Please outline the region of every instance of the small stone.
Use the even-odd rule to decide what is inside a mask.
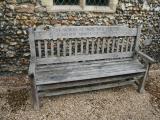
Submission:
[[[26,30],[23,30],[23,34],[26,35],[27,35],[27,34]]]
[[[62,25],[61,24],[56,24],[53,26],[57,27]]]
[[[16,53],[13,51],[7,51],[6,56],[9,57],[14,57]]]
[[[13,5],[9,5],[9,8],[12,10],[14,10],[15,6]]]
[[[25,53],[24,55],[25,57],[30,56],[30,53]]]
[[[121,6],[120,6],[123,11],[126,9],[125,6],[124,2],[123,4],[122,2]]]
[[[73,24],[73,25],[77,23],[74,21],[72,21],[71,24]]]
[[[149,11],[150,9],[150,8],[147,2],[144,2],[142,9],[142,10],[146,10]]]
[[[17,42],[10,42],[10,45],[15,46],[13,45],[17,45]]]
[[[35,12],[44,12],[48,10],[44,7],[40,6],[35,6]]]
[[[15,7],[16,12],[23,13],[34,13],[34,5],[32,4],[27,4],[23,5],[19,5]]]
[[[20,34],[22,34],[22,32],[23,31],[19,30],[17,32],[18,36]]]
[[[154,7],[154,11],[159,12],[160,11],[160,7],[156,7],[155,9]]]
[[[22,16],[21,19],[26,20],[27,18],[27,16]]]

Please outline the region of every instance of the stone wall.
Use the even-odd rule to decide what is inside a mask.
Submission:
[[[11,73],[20,73],[27,72],[28,68],[30,53],[28,39],[27,41],[28,35],[27,28],[31,27],[35,27],[42,24],[47,25],[59,26],[66,25],[72,25],[76,26],[85,25],[109,25],[126,24],[131,27],[135,26],[139,23],[143,24],[142,34],[141,37],[142,42],[145,38],[145,44],[146,45],[142,44],[141,48],[148,54],[153,57],[158,61],[160,61],[160,40],[159,42],[160,37],[159,32],[160,26],[158,22],[160,19],[160,0],[148,0],[148,4],[139,4],[137,0],[119,0],[119,3],[117,7],[116,13],[112,14],[103,13],[83,12],[70,12],[52,13],[48,13],[44,7],[36,6],[35,2],[22,4],[17,4],[15,0],[0,0],[0,22],[1,20],[0,33],[0,74]],[[151,44],[149,45],[150,40],[152,40]]]

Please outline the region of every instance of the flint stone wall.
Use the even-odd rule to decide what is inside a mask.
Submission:
[[[119,4],[118,4],[116,12],[113,14],[104,13],[84,12],[70,12],[52,13],[48,13],[45,7],[39,6],[36,5],[35,0],[31,3],[19,4],[16,3],[16,0],[0,0],[0,75],[4,75],[6,73],[23,73],[28,71],[29,60],[30,56],[30,52],[28,39],[28,34],[27,29],[30,27],[35,27],[42,24],[46,25],[61,26],[66,26],[73,25],[71,26],[90,25],[109,25],[126,24],[131,27],[135,27],[138,23],[142,23],[143,27],[142,28],[142,32],[141,39],[142,43],[141,47],[143,51],[154,58],[159,62],[160,62],[160,21],[160,0],[148,0],[148,4],[139,4],[138,0],[126,0],[119,0]]]

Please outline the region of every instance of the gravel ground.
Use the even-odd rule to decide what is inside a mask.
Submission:
[[[46,98],[41,99],[42,105],[40,111],[34,111],[31,104],[30,89],[28,86],[28,79],[26,76],[6,77],[1,78],[0,83],[0,120],[160,120],[160,83],[159,79],[160,74],[159,70],[151,73],[149,79],[146,86],[147,91],[143,94],[139,94],[134,86],[129,86],[103,90],[98,91],[75,94]],[[22,82],[16,82],[20,80]]]

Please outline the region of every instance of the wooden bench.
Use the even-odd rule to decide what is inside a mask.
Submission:
[[[139,92],[143,92],[145,81],[146,81],[150,65],[154,60],[145,54],[139,51],[139,40],[141,32],[140,25],[136,28],[129,28],[126,26],[76,26],[58,27],[54,27],[44,28],[43,26],[39,26],[36,30],[29,29],[29,40],[30,44],[31,56],[29,71],[29,75],[32,80],[32,87],[34,107],[35,109],[39,109],[39,97],[46,96],[52,96],[72,93],[102,89],[131,84],[137,83]],[[142,64],[139,60],[141,57],[145,64]]]

